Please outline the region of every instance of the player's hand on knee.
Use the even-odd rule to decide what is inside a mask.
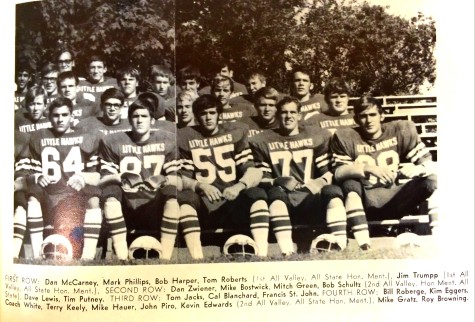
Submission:
[[[408,179],[416,177],[421,175],[424,171],[424,167],[420,165],[416,165],[412,163],[406,163],[401,165],[398,171],[399,176],[402,178]]]
[[[52,182],[49,176],[47,175],[40,175],[37,182],[39,186],[40,185],[43,188],[47,187],[48,185],[52,183]]]
[[[239,183],[237,183],[230,187],[225,188],[223,192],[223,197],[228,200],[233,200],[237,198],[239,194],[245,187],[243,184]]]
[[[197,188],[198,192],[199,192],[208,198],[210,202],[220,201],[222,197],[222,194],[220,190],[214,186],[209,184],[199,182],[196,188]]]
[[[273,181],[274,186],[279,186],[283,188],[288,191],[294,191],[299,185],[299,181],[295,178],[291,176],[280,176],[282,177],[278,177]]]
[[[78,191],[82,190],[85,186],[86,184],[84,179],[81,175],[77,174],[75,174],[71,177],[70,177],[67,183],[67,185],[74,189],[74,190]]]
[[[397,173],[387,167],[382,167],[370,165],[366,165],[364,169],[365,174],[374,176],[380,180],[382,184],[386,185],[390,185],[394,183],[397,175]]]

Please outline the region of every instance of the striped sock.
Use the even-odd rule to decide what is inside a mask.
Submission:
[[[271,204],[269,208],[270,218],[270,222],[272,226],[276,239],[282,254],[287,255],[294,253],[294,247],[292,237],[292,227],[287,207],[284,202],[280,200],[276,200]]]

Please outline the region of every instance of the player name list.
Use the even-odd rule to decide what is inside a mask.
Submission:
[[[159,276],[143,278],[120,278],[100,277],[87,279],[54,277],[46,278],[31,277],[23,275],[4,275],[5,293],[2,297],[5,305],[34,310],[46,310],[87,312],[92,311],[149,310],[179,310],[212,308],[294,306],[373,304],[464,302],[471,300],[468,290],[469,280],[468,271],[402,271],[395,273],[349,273],[339,274],[333,273],[258,275],[241,276],[237,274],[213,276],[196,276],[192,278],[185,278],[178,276]]]

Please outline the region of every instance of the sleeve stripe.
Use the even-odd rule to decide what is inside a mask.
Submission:
[[[419,142],[414,148],[410,150],[406,157],[408,159],[412,159],[418,152],[420,150],[425,148],[425,146],[423,142]]]
[[[331,161],[327,159],[325,160],[324,160],[320,162],[316,163],[316,164],[318,168],[322,168],[326,166],[328,166],[328,165],[330,162]]]
[[[244,149],[241,153],[235,155],[235,158],[236,160],[244,156],[252,153],[250,149],[248,148]]]
[[[410,159],[412,163],[416,163],[418,160],[422,158],[426,155],[430,153],[428,149],[426,148],[424,148],[419,151],[418,152],[414,157]]]
[[[245,163],[249,161],[253,161],[253,156],[251,155],[249,155],[245,158],[241,158],[238,160],[236,160],[236,165],[240,165]]]
[[[101,171],[104,170],[105,170],[113,174],[115,174],[119,173],[119,167],[115,164],[111,162],[107,162],[103,160],[101,160]]]
[[[325,153],[315,158],[315,163],[321,162],[320,161],[325,159],[329,159],[329,154],[327,153]]]
[[[249,148],[242,151],[242,152],[234,157],[236,165],[242,164],[248,161],[252,161],[253,159],[252,151]]]

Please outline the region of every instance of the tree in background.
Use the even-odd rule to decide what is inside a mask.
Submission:
[[[213,63],[221,59],[235,61],[235,79],[242,82],[248,72],[257,69],[266,72],[272,85],[283,90],[287,90],[287,71],[294,64],[300,64],[310,68],[317,92],[321,91],[329,79],[339,76],[348,80],[356,96],[368,91],[376,95],[416,94],[425,80],[432,84],[435,80],[435,61],[433,53],[436,33],[434,20],[420,15],[410,21],[387,13],[383,7],[349,0],[280,1],[272,0],[236,0],[232,1],[212,0],[177,0],[177,65],[194,64],[207,71]]]
[[[173,68],[175,60],[175,30],[174,26],[175,14],[174,0],[120,0],[116,1],[98,0],[69,0],[65,1],[45,0],[40,2],[25,3],[17,6],[17,36],[16,43],[17,57],[24,57],[34,62],[40,67],[45,61],[56,61],[55,52],[61,46],[69,46],[74,49],[77,57],[76,62],[80,74],[84,73],[84,60],[92,54],[98,52],[103,54],[107,57],[109,73],[114,73],[118,68],[131,63],[135,65],[145,72],[151,64],[161,64]]]

